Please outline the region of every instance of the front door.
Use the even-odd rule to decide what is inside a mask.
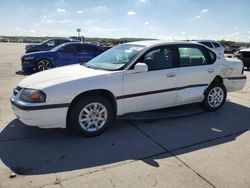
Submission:
[[[144,63],[148,65],[148,71],[146,72],[136,73],[132,70],[128,70],[124,75],[124,95],[120,98],[123,100],[124,108],[124,113],[143,111],[161,108],[173,106],[176,104],[176,97],[177,73],[177,69],[175,65],[174,50],[171,46],[164,46],[158,47],[150,50],[137,61]]]
[[[63,48],[63,50],[58,50],[57,54],[57,58],[56,63],[58,66],[68,65],[73,64],[80,63],[79,53],[80,49],[80,44],[66,44]]]

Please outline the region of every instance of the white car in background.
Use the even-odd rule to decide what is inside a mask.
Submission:
[[[86,136],[94,136],[99,134],[105,130],[111,123],[115,116],[121,116],[128,113],[145,111],[181,105],[191,103],[201,103],[206,110],[211,111],[215,111],[221,108],[226,100],[227,92],[236,91],[242,89],[246,82],[246,77],[243,73],[243,66],[242,61],[235,59],[229,61],[220,57],[212,50],[196,42],[166,42],[155,40],[129,43],[118,45],[112,48],[93,59],[86,64],[81,64],[61,67],[34,74],[22,80],[14,90],[11,100],[13,109],[17,117],[25,124],[42,128],[66,128],[66,125],[75,127],[79,130]]]
[[[202,44],[212,49],[218,53],[219,54],[223,56],[225,51],[225,49],[219,42],[211,40],[197,40],[199,41],[195,41]]]

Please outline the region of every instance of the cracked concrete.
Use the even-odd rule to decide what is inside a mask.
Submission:
[[[112,127],[103,134],[94,138],[84,138],[73,132],[60,129],[42,130],[38,128],[29,127],[16,120],[9,102],[9,98],[16,83],[25,76],[16,73],[20,68],[20,58],[24,50],[24,44],[0,43],[0,145],[0,188],[44,187],[48,188],[69,187],[198,187],[250,187],[250,149],[249,144],[250,138],[249,125],[250,105],[250,83],[248,78],[247,86],[242,91],[229,94],[227,102],[222,110],[212,113],[203,113],[180,118],[162,119],[151,121],[117,120]],[[10,173],[16,173],[16,177],[10,179]],[[250,77],[250,72],[245,73]]]

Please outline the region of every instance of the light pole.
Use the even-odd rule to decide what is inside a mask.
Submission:
[[[78,34],[78,38],[80,39],[80,35],[81,29],[80,28],[76,28],[78,29],[76,30]]]

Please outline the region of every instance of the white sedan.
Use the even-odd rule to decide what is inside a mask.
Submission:
[[[145,111],[181,105],[191,103],[201,103],[206,110],[211,111],[215,111],[219,109],[223,106],[228,92],[235,91],[242,89],[246,82],[246,77],[243,73],[243,65],[241,61],[234,59],[230,61],[216,55],[215,52],[203,45],[193,42],[166,42],[155,40],[129,43],[118,45],[103,53],[87,63],[62,67],[34,74],[22,80],[14,90],[11,100],[13,109],[17,117],[25,124],[42,128],[65,128],[68,126],[72,126],[78,129],[86,136],[94,136],[99,134],[105,130],[112,122],[115,116],[121,116],[128,113]]]

